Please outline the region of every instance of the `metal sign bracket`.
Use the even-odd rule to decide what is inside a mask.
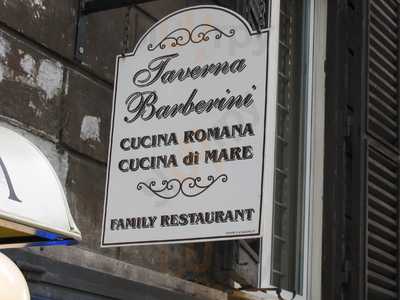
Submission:
[[[76,31],[75,56],[75,60],[82,61],[85,50],[85,43],[87,39],[88,16],[92,14],[120,8],[127,7],[137,4],[154,1],[155,0],[80,0],[79,2],[78,17]]]
[[[78,17],[76,30],[75,59],[78,61],[82,61],[85,51],[85,43],[87,39],[88,16],[97,13],[120,8],[132,6],[133,5],[154,1],[156,0],[80,0],[79,2]],[[248,14],[248,19],[253,27],[259,32],[267,26],[266,16],[266,12],[268,9],[267,1],[263,0],[243,0]]]

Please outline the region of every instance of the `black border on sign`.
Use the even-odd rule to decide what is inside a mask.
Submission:
[[[118,75],[119,77],[119,63],[121,58],[134,56],[145,38],[151,31],[165,21],[176,15],[190,10],[207,9],[214,9],[223,11],[235,17],[241,21],[247,29],[250,36],[258,35],[267,33],[267,46],[269,50],[270,41],[269,28],[262,30],[260,34],[256,31],[252,30],[249,24],[242,16],[231,10],[219,6],[207,5],[202,5],[198,6],[194,6],[182,9],[167,16],[156,23],[142,36],[132,53],[124,55],[118,55],[116,61],[116,74],[114,82],[114,90],[112,112],[112,118],[111,122],[112,126],[110,137],[110,141],[107,169],[107,173],[104,208],[103,215],[103,223],[102,230],[101,247],[124,246],[149,244],[171,244],[175,242],[189,242],[209,240],[211,241],[240,239],[251,238],[259,238],[261,233],[262,218],[264,182],[264,171],[265,159],[266,137],[267,111],[268,100],[267,98],[268,90],[269,64],[269,51],[266,52],[266,70],[267,74],[265,84],[265,104],[264,119],[263,152],[261,178],[261,188],[259,210],[259,221],[258,232],[253,234],[213,236],[200,238],[191,238],[162,240],[154,240],[137,242],[105,243],[105,234],[107,213],[109,186],[110,171],[114,131],[115,126],[115,115]]]

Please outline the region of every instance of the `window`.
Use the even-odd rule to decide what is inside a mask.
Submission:
[[[254,257],[254,253],[259,254],[260,266],[260,287],[265,288],[281,288],[283,299],[291,299],[294,292],[299,300],[311,299],[311,293],[318,299],[320,295],[321,271],[322,204],[324,120],[324,76],[327,0],[281,0],[280,2],[272,0],[264,0],[264,10],[266,23],[275,22],[277,17],[275,13],[280,4],[279,21],[280,19],[279,57],[276,72],[272,72],[272,78],[278,75],[276,118],[277,118],[274,190],[275,194],[272,205],[269,198],[264,200],[267,206],[263,208],[265,214],[264,237],[259,251],[259,240],[247,240],[245,244],[255,252],[247,250],[251,255],[241,255],[241,247],[237,250],[235,270],[239,274],[238,278],[249,278],[253,271],[249,266],[249,256]],[[255,27],[249,1],[238,1],[236,9]],[[254,4],[263,1],[253,1]]]
[[[272,267],[272,284],[290,291],[301,292],[301,272],[302,266],[304,231],[304,193],[305,179],[306,125],[306,90],[307,58],[308,37],[306,33],[307,11],[306,0],[282,0],[280,11],[280,32],[278,82],[277,130],[275,168],[276,168],[275,181],[273,238]]]
[[[281,289],[283,298],[291,299],[295,293],[297,299],[311,299],[311,294],[320,297],[321,259],[322,195],[323,153],[324,116],[324,72],[327,1],[305,0],[281,0],[279,17],[280,25],[279,41],[278,78],[277,88],[278,92],[276,114],[277,119],[274,190],[272,221],[266,219],[265,231],[262,252],[261,275],[262,287],[276,287]]]

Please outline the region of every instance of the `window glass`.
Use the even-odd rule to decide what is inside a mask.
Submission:
[[[279,70],[278,90],[276,166],[274,208],[272,267],[272,284],[286,290],[301,293],[303,248],[304,226],[304,172],[306,129],[306,88],[307,48],[308,44],[306,32],[306,0],[281,0],[280,23]]]

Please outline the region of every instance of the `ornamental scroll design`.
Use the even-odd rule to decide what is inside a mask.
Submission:
[[[224,37],[230,38],[234,36],[236,32],[234,29],[230,29],[229,32],[225,32],[215,26],[207,24],[200,24],[191,30],[184,28],[179,28],[171,32],[158,43],[159,44],[153,45],[151,42],[148,46],[148,51],[153,51],[158,48],[165,49],[168,45],[172,47],[181,47],[186,45],[191,42],[196,44],[209,41],[213,33],[216,40],[218,40]]]
[[[181,180],[175,178],[168,180],[162,180],[161,187],[157,187],[156,181],[152,181],[148,183],[140,182],[137,186],[137,190],[140,191],[146,188],[150,191],[155,195],[163,199],[169,200],[175,198],[181,193],[185,196],[191,198],[197,197],[202,194],[218,182],[226,183],[228,181],[228,177],[225,173],[217,177],[212,176],[208,176],[204,183],[201,177],[188,177],[181,181]]]

